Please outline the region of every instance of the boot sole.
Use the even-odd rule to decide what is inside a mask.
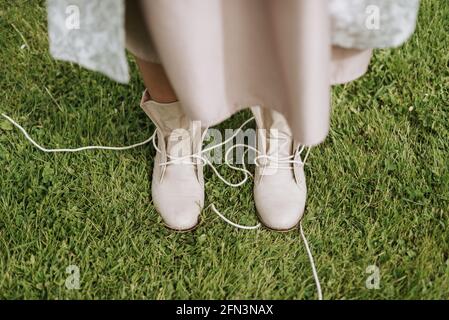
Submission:
[[[277,229],[270,227],[263,223],[259,216],[258,217],[258,218],[261,223],[263,227],[271,231],[274,231],[282,233],[287,233],[294,230],[298,228],[299,224],[299,222],[290,228],[286,229]]]
[[[291,228],[283,229],[277,229],[270,227],[265,224],[256,210],[256,215],[258,218],[263,227],[271,231],[274,231],[282,233],[286,233],[297,229],[304,216],[304,213],[298,222],[293,226]]]
[[[185,233],[190,232],[196,229],[200,224],[200,220],[199,218],[197,224],[190,228],[186,229],[178,229],[171,227],[168,225],[164,223],[163,224],[166,228],[177,233]]]
[[[298,222],[295,226],[294,226],[288,229],[276,229],[269,227],[263,223],[260,223],[264,226],[263,227],[271,231],[273,231],[281,233],[287,233],[297,229],[297,228],[299,224]]]

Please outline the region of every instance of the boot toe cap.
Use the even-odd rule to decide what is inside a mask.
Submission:
[[[175,206],[171,205],[164,206],[156,205],[157,209],[161,216],[166,226],[171,229],[180,231],[192,229],[198,224],[201,211],[201,204],[191,203],[179,206]]]
[[[204,192],[200,186],[191,185],[191,188],[178,188],[171,184],[166,186],[154,185],[152,191],[153,203],[168,228],[180,231],[192,229],[198,224],[201,211],[204,204]]]
[[[261,208],[261,205],[257,206],[258,215],[263,225],[271,229],[281,231],[285,230],[289,230],[293,228],[298,224],[302,217],[304,211],[304,207],[300,206],[296,204],[296,205],[287,206],[283,205],[273,206],[268,206],[272,208],[270,210],[266,205]]]
[[[153,177],[152,188],[152,199],[157,211],[161,216],[166,226],[171,229],[181,231],[185,231],[193,228],[198,224],[201,211],[204,204],[204,186],[197,179],[192,168],[185,165],[173,165],[168,169],[162,182],[158,176]]]
[[[305,210],[306,192],[294,186],[290,188],[285,188],[280,192],[273,192],[267,193],[270,188],[263,187],[255,189],[254,195],[255,199],[257,212],[262,224],[271,229],[276,230],[283,231],[292,229],[298,224],[302,217]]]

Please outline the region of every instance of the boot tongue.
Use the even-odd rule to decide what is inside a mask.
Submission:
[[[152,119],[162,134],[165,141],[167,154],[172,158],[170,159],[174,163],[190,163],[193,161],[188,156],[192,154],[192,138],[190,132],[190,121],[184,113],[178,101],[170,104],[163,104],[153,103],[152,108],[148,111],[151,113]],[[177,159],[175,158],[186,157],[185,159]]]
[[[293,151],[293,140],[291,131],[283,115],[276,111],[259,107],[252,107],[252,110],[257,123],[259,138],[258,146],[263,155],[267,155],[269,159],[262,157],[261,156],[259,164],[263,167],[260,174],[269,179],[271,175],[276,179],[282,178],[289,179],[293,179],[293,170],[289,170],[279,169],[285,167],[293,169],[293,165],[288,162],[288,160],[280,161],[282,159],[291,158]]]
[[[160,124],[161,129],[165,138],[167,154],[174,163],[191,163],[192,159],[188,156],[192,155],[192,138],[190,128],[190,121],[184,116],[179,117],[179,113],[173,115],[168,112],[163,115],[163,118]],[[183,159],[177,159],[177,158],[186,157]]]
[[[267,133],[268,137],[267,136],[268,144],[268,150],[267,154],[273,157],[278,158],[284,158],[288,157],[292,155],[292,151],[293,145],[291,137],[285,133],[281,131],[274,130],[272,129]]]
[[[292,153],[293,144],[292,141],[292,134],[282,115],[276,112],[272,112],[270,121],[267,132],[268,148],[268,154],[275,157],[282,158],[290,156]]]
[[[183,157],[187,157],[192,154],[192,149],[191,136],[189,130],[183,129],[179,128],[173,129],[166,139],[167,153],[176,163],[176,158]],[[193,159],[187,158],[179,160],[181,164],[182,163],[191,162]]]
[[[291,157],[293,150],[293,145],[292,134],[285,120],[281,114],[276,112],[270,112],[271,116],[266,120],[267,126],[267,155],[279,159]],[[292,171],[282,169],[270,168],[265,170],[265,174],[269,176],[271,175],[275,175],[277,179],[285,178],[286,179],[291,179],[292,175]],[[290,164],[280,161],[279,166],[286,167],[290,166]]]

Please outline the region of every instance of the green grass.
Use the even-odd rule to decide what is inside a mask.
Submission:
[[[124,152],[95,151],[72,154],[45,154],[32,147],[17,130],[0,119],[0,298],[54,299],[123,298],[151,299],[208,298],[314,299],[316,292],[305,250],[298,232],[278,233],[265,230],[249,231],[236,230],[208,211],[203,212],[202,223],[194,232],[180,234],[165,230],[150,201],[150,179],[154,150],[148,146]],[[442,0],[423,0],[416,34],[401,48],[376,51],[368,73],[360,80],[334,89],[331,131],[325,143],[313,149],[307,168],[309,195],[306,214],[303,224],[313,250],[325,299],[449,299],[449,6]],[[0,110],[18,120],[39,141],[50,147],[75,146],[96,144],[125,145],[146,139],[154,128],[137,106],[143,86],[132,62],[132,79],[129,85],[119,85],[103,76],[51,58],[48,51],[44,2],[0,0]],[[251,182],[237,189],[227,187],[206,168],[207,204],[214,203],[232,219],[249,224],[256,223]],[[73,264],[79,266],[81,274],[81,290],[65,289],[66,267]],[[367,290],[365,268],[374,264],[381,268],[380,290]],[[250,113],[244,111],[219,126],[236,128]],[[238,175],[221,167],[221,173],[236,180]]]

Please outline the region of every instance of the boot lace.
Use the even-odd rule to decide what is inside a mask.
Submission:
[[[179,163],[196,165],[193,159],[200,159],[204,165],[209,165],[220,180],[229,186],[236,187],[243,185],[252,174],[246,168],[244,159],[249,149],[259,153],[257,149],[251,146],[244,144],[235,144],[226,151],[225,158],[225,164],[232,169],[243,172],[244,177],[239,183],[233,183],[227,180],[221,175],[213,164],[203,154],[222,146],[235,138],[245,125],[255,119],[253,117],[243,123],[234,134],[224,141],[220,143],[191,154],[179,157],[166,154],[169,160],[159,165],[166,167],[171,164],[179,164]],[[116,147],[110,146],[88,146],[76,148],[71,148],[51,149],[43,147],[33,140],[25,129],[6,114],[1,115],[19,129],[30,143],[43,152],[49,153],[68,152],[78,152],[88,150],[115,150],[115,151],[132,149],[152,142],[157,152],[163,152],[157,147],[156,140],[156,130],[147,140],[127,146]],[[292,156],[278,157],[272,154],[266,155],[257,155],[255,162],[256,166],[272,167],[278,169],[292,169],[294,165],[304,166],[311,149],[308,149],[303,161],[295,160],[296,156],[304,150],[304,147],[297,147]],[[300,221],[299,226],[300,234],[305,246],[311,267],[316,286],[319,301],[323,299],[321,287],[314,260],[314,259]],[[235,147],[246,147],[242,157],[242,168],[234,166],[230,163],[228,157]],[[214,204],[210,204],[208,207],[227,223],[237,228],[249,230],[257,229],[261,227],[260,223],[254,226],[245,226],[235,223],[228,219],[215,208]],[[288,139],[282,136],[283,143],[289,143]],[[201,137],[203,142],[207,131],[205,131]]]

